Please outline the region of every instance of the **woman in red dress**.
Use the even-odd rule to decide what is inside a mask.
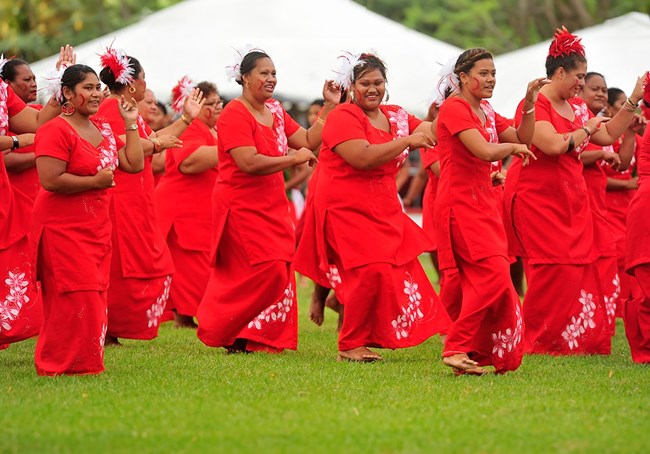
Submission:
[[[0,79],[0,150],[3,154],[0,160],[0,351],[11,343],[26,339],[37,335],[41,327],[43,315],[40,297],[33,272],[33,256],[29,238],[31,226],[32,201],[20,191],[14,190],[10,182],[4,163],[4,152],[10,150],[18,150],[21,146],[33,141],[34,133],[38,126],[60,113],[60,104],[54,97],[41,112],[29,107],[18,97],[7,83]],[[60,53],[57,68],[65,62],[73,62],[75,57],[71,46],[65,46]],[[0,73],[6,60],[0,59]],[[9,135],[8,130],[14,131],[20,135]]]
[[[325,105],[317,122],[308,130],[301,128],[285,111],[280,103],[272,97],[277,82],[275,66],[267,54],[260,50],[247,50],[240,52],[241,59],[229,68],[229,73],[243,88],[241,96],[229,102],[222,112],[218,122],[218,173],[213,196],[213,237],[210,261],[210,276],[207,288],[198,310],[198,337],[204,344],[214,347],[226,347],[230,352],[255,351],[277,352],[297,348],[297,309],[295,279],[292,265],[295,248],[295,230],[290,218],[289,203],[284,190],[283,170],[307,162],[313,164],[316,159],[311,150],[320,146],[322,124],[340,97],[340,90],[326,82],[324,89]]]
[[[547,77],[552,81],[542,88],[535,105],[536,123],[532,149],[538,160],[532,165],[524,168],[516,161],[509,169],[505,195],[510,254],[524,258],[528,287],[524,300],[523,309],[525,326],[524,347],[527,353],[570,354],[609,354],[611,350],[611,332],[604,299],[603,282],[597,264],[602,252],[612,243],[594,219],[582,170],[580,155],[590,140],[599,145],[611,144],[623,133],[633,116],[632,112],[622,111],[604,124],[605,117],[590,117],[588,108],[582,99],[575,97],[583,85],[587,65],[580,39],[563,30],[558,30],[550,48],[546,63]],[[639,80],[633,94],[634,99],[640,100],[643,80]],[[515,122],[520,122],[522,116],[519,107]]]
[[[154,180],[151,166],[152,154],[170,148],[181,146],[177,138],[193,120],[201,109],[197,100],[189,96],[187,108],[183,116],[168,128],[154,133],[139,114],[137,119],[138,131],[145,156],[144,170],[136,174],[115,170],[115,188],[111,189],[112,196],[110,212],[113,227],[112,238],[113,244],[110,285],[108,293],[108,315],[107,344],[117,343],[119,338],[148,340],[157,337],[160,320],[168,298],[174,267],[169,250],[155,219],[153,198]],[[103,100],[96,115],[108,122],[115,133],[123,139],[125,135],[125,125],[117,107],[121,96],[134,103],[142,100],[146,89],[144,70],[137,59],[127,56],[120,49],[109,49],[101,56],[103,68],[99,78],[110,89],[110,95]]]
[[[638,187],[638,176],[634,176],[636,167],[636,156],[641,146],[645,120],[643,116],[637,115],[626,131],[613,145],[613,151],[618,154],[621,164],[617,169],[608,164],[604,166],[607,182],[605,198],[608,220],[617,234],[616,239],[618,270],[620,281],[620,293],[616,313],[617,317],[622,315],[622,307],[626,301],[641,295],[641,291],[636,282],[635,278],[626,272],[625,262],[626,246],[625,242],[628,207]],[[613,117],[621,109],[627,98],[624,92],[617,88],[609,88],[606,112],[606,117]]]
[[[601,278],[601,282],[606,311],[612,335],[615,331],[615,317],[619,303],[620,287],[620,280],[616,260],[616,245],[624,234],[624,231],[616,231],[610,223],[606,203],[606,195],[607,177],[603,166],[608,165],[616,169],[621,168],[621,161],[618,154],[614,152],[613,145],[599,145],[590,141],[580,155],[580,159],[583,165],[583,175],[587,188],[594,220],[598,226],[599,235],[605,235],[612,240],[606,244],[606,248],[600,251],[600,258],[597,264]],[[604,76],[595,72],[588,72],[585,77],[584,86],[578,95],[584,100],[589,112],[589,118],[603,114],[607,105],[607,86]]]
[[[382,104],[386,91],[386,69],[383,62],[374,55],[364,54],[345,58],[348,68],[341,71],[344,88],[350,85],[353,102],[339,106],[329,115],[323,135],[318,182],[314,195],[315,227],[308,230],[306,225],[298,252],[304,257],[298,270],[316,281],[325,272],[345,309],[338,342],[339,358],[354,361],[375,361],[383,358],[367,347],[402,348],[417,345],[448,328],[449,319],[418,260],[419,254],[432,248],[431,240],[403,211],[397,195],[395,175],[408,154],[408,149],[434,145],[434,134],[431,122],[422,122],[398,106]]]
[[[211,202],[214,185],[217,175],[217,133],[215,127],[223,105],[215,85],[209,82],[202,82],[195,86],[204,94],[205,102],[198,116],[179,138],[184,145],[180,148],[167,150],[165,174],[155,190],[154,201],[160,232],[166,240],[176,269],[169,293],[168,308],[174,308],[177,315],[185,317],[191,321],[195,316],[209,278],[209,258],[212,229],[212,217]]]
[[[37,272],[42,284],[44,322],[36,345],[35,362],[38,375],[81,374],[97,374],[104,370],[104,343],[107,325],[107,294],[111,253],[111,223],[109,215],[110,193],[108,189],[114,185],[114,171],[118,166],[125,171],[138,172],[143,168],[143,153],[137,133],[137,106],[120,100],[120,111],[127,126],[126,145],[116,136],[107,123],[89,118],[98,111],[101,98],[101,84],[93,69],[83,65],[73,65],[66,69],[61,79],[63,114],[42,126],[36,134],[36,164],[43,189],[35,201],[32,237],[38,255]]]
[[[31,136],[26,135],[19,138],[20,147],[5,154],[4,161],[12,186],[27,196],[33,202],[40,188],[38,177],[36,169],[32,134]],[[27,62],[19,59],[11,59],[5,63],[0,72],[0,76],[12,89],[17,96],[26,104],[33,103],[37,97],[37,89],[36,78]],[[39,110],[43,107],[38,104],[29,104],[33,108]]]
[[[518,369],[523,355],[522,335],[524,330],[519,298],[510,278],[510,265],[506,235],[502,220],[500,191],[495,193],[493,181],[493,164],[511,155],[521,156],[525,166],[532,154],[528,148],[532,140],[535,122],[534,105],[539,89],[548,81],[537,79],[528,85],[523,111],[523,120],[517,129],[513,128],[505,118],[496,113],[486,99],[492,96],[496,80],[494,62],[490,52],[480,47],[464,51],[458,58],[453,69],[456,92],[441,105],[437,125],[438,145],[441,173],[435,205],[436,217],[435,227],[440,265],[443,270],[457,268],[462,296],[460,308],[453,308],[454,321],[447,334],[443,355],[444,363],[453,368],[456,373],[484,374],[486,370],[481,366],[492,365],[498,373]]]
[[[630,348],[633,361],[639,363],[650,363],[650,217],[648,213],[650,209],[650,127],[646,127],[642,143],[637,155],[638,189],[630,202],[627,221],[626,256],[626,262],[627,272],[634,277],[641,291],[638,296],[625,302],[622,315],[624,320],[626,335]],[[646,108],[646,117],[650,112],[650,74],[646,74],[644,101]],[[634,105],[634,100],[631,95],[629,99]]]

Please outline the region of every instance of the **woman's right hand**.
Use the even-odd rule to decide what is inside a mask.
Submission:
[[[428,148],[432,147],[436,145],[435,140],[432,133],[424,132],[417,132],[412,134],[407,137],[408,147],[412,150],[419,148]]]
[[[608,122],[611,118],[602,116],[597,116],[589,119],[584,123],[584,127],[588,129],[591,133],[592,135],[596,132],[597,132],[600,127],[601,123]]]
[[[522,166],[527,166],[529,163],[531,158],[536,161],[537,158],[532,151],[528,149],[528,147],[524,144],[513,144],[513,149],[510,154],[513,156],[519,156],[522,160]]]
[[[156,135],[155,138],[159,141],[160,145],[160,151],[171,148],[181,148],[184,142],[177,137],[172,135],[162,134],[164,135]]]
[[[33,133],[24,133],[26,134],[21,134],[16,136],[19,142],[19,148],[23,148],[34,144],[34,140],[35,134]]]
[[[291,153],[296,161],[296,166],[307,162],[311,168],[318,163],[318,159],[310,149],[303,147]]]
[[[104,189],[109,188],[115,186],[114,179],[114,170],[110,168],[106,168],[97,172],[94,176],[95,187],[98,189]]]
[[[644,86],[646,82],[646,78],[649,76],[647,71],[638,78],[632,93],[629,97],[629,99],[634,101],[638,102],[643,99],[644,91]]]

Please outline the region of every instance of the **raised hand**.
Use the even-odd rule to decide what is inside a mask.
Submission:
[[[68,44],[64,45],[66,46],[60,48],[60,52],[59,57],[56,64],[56,70],[58,71],[61,67],[66,68],[76,63],[76,55],[74,51],[73,47]]]
[[[202,91],[198,88],[194,88],[189,96],[187,96],[184,102],[183,107],[183,114],[190,120],[192,120],[198,116],[205,101]]]
[[[629,99],[634,101],[638,103],[643,98],[644,94],[644,86],[648,77],[649,72],[647,71],[637,79],[634,89],[629,97]]]
[[[126,123],[133,123],[137,121],[139,113],[136,103],[133,101],[127,101],[122,94],[118,103],[119,110],[122,117]]]
[[[329,103],[336,104],[340,103],[342,91],[342,87],[333,81],[331,80],[326,80],[323,87],[323,93],[322,91],[324,101]]]
[[[536,102],[538,97],[539,91],[545,84],[551,83],[549,79],[543,77],[541,78],[537,78],[532,81],[528,84],[526,92],[525,99],[532,104]]]

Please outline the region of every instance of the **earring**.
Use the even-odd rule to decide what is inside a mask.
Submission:
[[[131,93],[132,94],[136,92],[136,88],[135,87],[131,85],[128,90],[130,94]]]
[[[70,116],[74,114],[76,109],[75,110],[75,106],[69,101],[67,101],[61,105],[61,110],[62,114],[66,116]]]

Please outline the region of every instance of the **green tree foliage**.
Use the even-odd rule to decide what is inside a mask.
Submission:
[[[98,37],[135,22],[150,13],[178,2],[179,0],[6,0],[0,0],[0,52],[8,56],[18,56],[28,61],[34,61],[57,52],[60,46],[69,43],[75,45]]]
[[[369,9],[443,41],[465,48],[481,46],[489,49],[498,54],[517,49],[552,37],[554,30],[563,24],[570,30],[588,27],[632,11],[650,13],[650,1],[646,0],[450,0],[355,0]]]

